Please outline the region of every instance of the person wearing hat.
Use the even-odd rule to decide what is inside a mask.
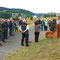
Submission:
[[[26,41],[26,46],[29,46],[28,41],[29,37],[29,33],[28,29],[29,31],[29,26],[26,21],[27,20],[23,20],[23,24],[21,24],[20,29],[20,30],[22,34],[22,36],[21,45],[24,46],[24,37]]]

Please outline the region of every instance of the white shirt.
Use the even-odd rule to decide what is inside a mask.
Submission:
[[[60,20],[57,20],[57,24],[60,24]]]

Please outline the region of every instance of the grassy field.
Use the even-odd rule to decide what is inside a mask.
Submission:
[[[39,43],[35,43],[35,42],[30,43],[30,47],[24,47],[20,49],[13,53],[8,53],[9,56],[2,60],[60,60],[60,38],[56,39],[47,39],[44,37],[42,37],[39,41]]]

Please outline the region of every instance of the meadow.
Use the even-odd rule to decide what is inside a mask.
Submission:
[[[12,53],[8,53],[8,56],[2,60],[60,60],[60,38],[55,38],[57,39],[51,38],[48,39],[44,36],[40,38],[38,43],[35,43],[33,40],[32,43],[31,42],[29,47],[23,47],[20,49]],[[34,20],[27,20],[27,22],[31,28],[34,24]],[[47,19],[51,19],[51,20],[55,18],[57,21],[58,19],[58,17],[52,17],[54,18],[50,17]]]
[[[8,57],[7,57],[4,59],[2,60],[60,60],[60,38],[56,39],[47,39],[43,36],[44,37],[40,38],[38,43],[35,43],[34,40],[31,44],[30,42],[30,47],[23,47],[15,52],[11,53],[8,53]]]

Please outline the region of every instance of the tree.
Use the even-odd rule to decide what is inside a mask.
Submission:
[[[11,15],[10,13],[0,13],[0,18],[8,19],[12,16]]]

